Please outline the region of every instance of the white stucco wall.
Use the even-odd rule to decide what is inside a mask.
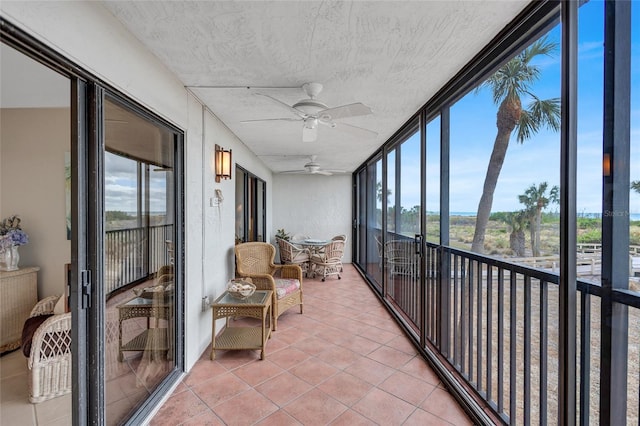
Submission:
[[[2,16],[34,37],[111,85],[184,131],[185,135],[185,290],[186,297],[185,316],[185,363],[188,371],[211,340],[211,311],[201,312],[203,296],[214,297],[221,293],[227,280],[233,276],[234,268],[233,255],[235,219],[234,213],[235,195],[233,179],[215,183],[211,163],[214,143],[233,150],[233,160],[266,181],[268,189],[272,188],[272,173],[222,123],[200,104],[166,68],[97,3],[87,2],[22,2],[2,1],[0,5]],[[216,189],[222,189],[225,199],[220,208],[210,206],[209,201]],[[271,235],[271,190],[267,191],[267,234]]]
[[[273,232],[271,236],[271,242],[275,244],[275,232],[283,227],[290,235],[303,234],[312,238],[327,239],[340,234],[347,235],[347,242],[343,259],[345,263],[350,263],[352,259],[352,230],[351,226],[352,206],[351,175],[334,175],[330,176],[316,175],[287,175],[275,174],[273,181],[273,203],[272,216]]]

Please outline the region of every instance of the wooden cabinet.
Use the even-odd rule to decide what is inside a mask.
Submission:
[[[25,321],[29,316],[31,310],[37,302],[37,273],[40,267],[25,267],[15,271],[0,271],[0,354],[20,347],[22,330]]]

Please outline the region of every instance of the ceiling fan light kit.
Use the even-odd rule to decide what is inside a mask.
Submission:
[[[310,161],[303,166],[303,169],[297,170],[291,170],[280,172],[280,174],[318,174],[326,176],[330,176],[334,174],[342,174],[347,172],[343,170],[322,170],[320,164],[316,162],[316,155],[310,155]]]
[[[256,94],[267,98],[294,114],[299,118],[280,118],[249,120],[241,121],[245,123],[267,121],[302,121],[302,138],[303,142],[316,142],[318,135],[318,123],[330,128],[345,131],[355,136],[363,138],[377,137],[377,133],[371,130],[362,128],[345,123],[333,121],[337,119],[373,114],[371,108],[361,103],[356,103],[330,108],[325,104],[316,98],[323,88],[323,84],[310,82],[311,83],[305,83],[302,87],[309,99],[303,99],[290,106],[282,101],[267,94],[257,93]]]
[[[313,129],[317,128],[318,123],[318,119],[313,118],[309,118],[304,120],[304,127],[308,129]]]

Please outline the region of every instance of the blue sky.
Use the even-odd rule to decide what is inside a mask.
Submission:
[[[578,190],[577,213],[601,212],[602,79],[603,39],[603,1],[592,1],[581,6],[579,16],[579,53]],[[451,108],[451,180],[450,211],[455,212],[476,212],[491,151],[496,133],[495,123],[497,108],[488,89],[466,95]],[[529,186],[547,181],[550,187],[559,184],[560,142],[559,133],[543,130],[521,145],[512,138],[494,196],[492,211],[514,211],[523,208],[517,199]],[[107,162],[106,210],[135,211],[135,175],[132,161],[108,155]],[[640,25],[633,27],[632,88],[631,179],[640,181]],[[418,204],[420,191],[419,172],[420,164],[417,135],[406,142],[402,160],[402,204],[406,209]],[[439,118],[428,125],[427,170],[427,210],[434,211],[439,210]],[[541,78],[532,88],[532,92],[544,99],[560,96],[560,47],[553,57],[539,57],[536,63],[541,71]],[[162,179],[152,179],[151,211],[164,210],[164,189],[161,184]],[[631,192],[630,213],[640,214],[640,195]],[[640,22],[640,1],[634,1],[632,7],[632,22]],[[560,43],[560,30],[559,25],[548,34],[548,39]],[[523,99],[523,106],[528,105],[529,99]]]
[[[112,211],[137,212],[137,195],[136,162],[132,160],[105,152],[105,210]],[[154,172],[152,167],[150,182],[150,212],[157,212],[165,211],[166,207],[165,190],[165,178],[166,172]]]
[[[603,20],[604,2],[592,0],[581,7],[579,15],[579,44],[578,167],[577,174],[578,186],[577,213],[601,212],[601,179],[602,136]],[[476,212],[496,131],[495,125],[497,108],[487,88],[467,95],[451,107],[451,180],[450,211]],[[492,211],[514,211],[522,208],[517,197],[533,184],[548,182],[549,186],[559,185],[560,133],[543,130],[521,145],[512,137],[494,196]],[[640,181],[640,27],[636,24],[632,37],[632,82],[631,179]],[[535,62],[541,70],[541,79],[530,88],[542,99],[560,97],[560,27],[556,26],[548,35],[548,40],[558,43],[558,49],[553,57],[539,57]],[[440,123],[431,123],[427,133],[428,145],[427,198],[427,210],[438,210],[438,135],[436,130]],[[403,156],[403,173],[402,206],[409,208],[419,202],[419,181],[408,176],[419,176],[419,158],[416,154]],[[640,214],[640,195],[631,192],[631,213]],[[632,22],[640,22],[640,2],[634,1],[632,8]],[[523,97],[523,107],[531,101]],[[418,146],[413,141],[409,141],[410,146]],[[552,206],[551,210],[557,210],[557,206]]]

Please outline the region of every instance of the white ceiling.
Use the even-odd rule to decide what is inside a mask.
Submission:
[[[527,0],[491,1],[266,1],[103,1],[103,6],[160,59],[235,134],[274,171],[301,169],[313,154],[322,168],[352,171],[379,147],[511,20],[527,5]],[[1,59],[2,94],[0,107],[68,105],[68,82],[50,81],[56,74],[2,44]],[[378,137],[362,138],[320,125],[318,140],[313,143],[302,143],[302,122],[276,121],[244,124],[240,121],[268,118],[296,118],[290,111],[258,93],[270,95],[290,105],[307,97],[301,87],[305,82],[319,82],[325,86],[318,98],[330,107],[359,102],[372,108],[372,115],[335,120],[376,131]],[[12,79],[22,80],[26,72],[33,72],[30,85],[13,84]]]
[[[102,4],[148,48],[255,153],[275,172],[299,168],[309,159],[297,156],[315,155],[323,168],[352,171],[381,145],[510,21],[524,8],[528,1],[466,1],[169,1],[106,1]],[[270,95],[290,105],[307,96],[300,87],[306,82],[319,82],[325,86],[318,98],[331,107],[360,101],[373,109],[373,115],[341,119],[345,123],[377,131],[378,137],[364,139],[320,125],[318,141],[312,143],[302,143],[302,123],[283,121],[243,124],[242,120],[295,117],[290,111],[265,97],[255,96],[256,92]],[[211,89],[197,86],[217,86]]]

